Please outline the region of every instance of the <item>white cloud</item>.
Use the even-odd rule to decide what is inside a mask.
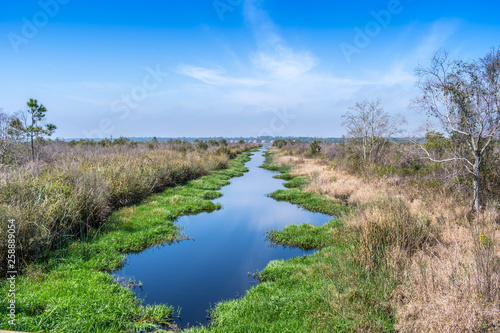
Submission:
[[[264,70],[271,79],[284,80],[291,80],[298,79],[315,67],[317,63],[316,58],[307,52],[299,53],[293,53],[290,49],[283,46],[277,46],[275,54],[260,52],[257,53],[252,56],[251,61],[256,68]]]
[[[222,76],[226,72],[223,70],[216,70],[199,67],[188,65],[182,65],[177,68],[177,73],[197,79],[207,84],[213,85],[224,86],[232,86],[236,85],[249,86],[260,86],[266,83],[263,81],[250,78],[230,78]]]

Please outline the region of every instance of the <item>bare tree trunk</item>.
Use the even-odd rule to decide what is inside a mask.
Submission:
[[[367,142],[366,138],[363,138],[363,161],[365,166],[366,166],[367,154]]]
[[[33,136],[31,133],[31,147],[32,157],[32,161],[36,160],[35,159],[34,152],[34,147]]]
[[[480,169],[481,158],[482,159],[481,153],[476,151],[475,153],[475,157],[473,169],[473,204],[475,211],[479,211],[480,207],[479,196],[479,191]]]

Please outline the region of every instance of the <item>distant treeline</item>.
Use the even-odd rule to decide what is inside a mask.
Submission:
[[[166,142],[187,142],[210,141],[219,141],[224,140],[238,142],[242,140],[246,142],[252,142],[256,141],[260,143],[263,141],[268,142],[279,140],[287,140],[305,143],[310,143],[314,141],[318,141],[324,143],[342,143],[349,139],[345,136],[339,137],[330,137],[326,138],[320,137],[310,137],[280,136],[272,137],[268,136],[252,137],[224,137],[220,136],[218,137],[134,137],[118,138],[134,142],[147,142],[151,141]],[[95,139],[70,138],[63,141],[77,141],[81,140],[94,141],[109,140],[113,141],[118,140],[113,138]],[[396,142],[410,142],[409,138],[391,138],[391,141]],[[424,138],[418,138],[416,141],[424,141]],[[411,140],[415,142],[415,137]]]

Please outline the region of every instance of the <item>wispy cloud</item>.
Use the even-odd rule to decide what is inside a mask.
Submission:
[[[78,89],[90,89],[98,91],[109,90],[119,90],[124,89],[125,86],[123,84],[114,82],[97,82],[81,81],[76,82],[60,82],[48,84],[41,84],[40,86],[47,89],[60,91],[69,89],[73,90]]]
[[[318,63],[318,59],[309,51],[297,51],[292,49],[280,35],[272,20],[267,12],[258,7],[259,1],[251,0],[246,0],[244,8],[244,15],[247,21],[250,25],[255,37],[258,51],[251,55],[251,61],[256,68],[263,70],[271,79],[284,80],[290,80],[297,79],[311,71]]]
[[[109,106],[109,101],[103,100],[99,100],[95,99],[87,98],[82,97],[73,95],[69,95],[65,96],[67,99],[85,103],[89,105],[99,106],[103,106],[105,107]]]
[[[426,60],[430,58],[438,49],[443,47],[446,43],[449,38],[456,33],[462,23],[462,21],[458,19],[442,19],[435,22],[430,26],[429,31],[425,33],[424,37],[416,49],[414,55],[419,59]]]
[[[312,50],[295,48],[286,40],[267,12],[260,8],[260,2],[256,0],[245,0],[243,14],[252,32],[256,49],[248,52],[247,58],[248,64],[244,71],[238,70],[231,71],[221,66],[209,68],[187,64],[177,67],[177,73],[199,80],[208,87],[216,88],[204,92],[199,90],[194,93],[201,98],[209,100],[216,96],[233,110],[252,106],[252,112],[260,112],[274,108],[285,108],[301,105],[300,110],[311,113],[336,107],[332,111],[340,116],[345,110],[344,106],[351,104],[360,99],[380,97],[392,100],[399,98],[406,99],[415,82],[411,69],[406,64],[406,58],[386,63],[380,68],[374,68],[371,64],[364,69],[362,63],[357,71],[349,77],[340,77],[330,70],[322,70],[320,60]],[[391,103],[398,106],[398,112],[404,103]],[[423,41],[421,52],[425,51]]]
[[[317,59],[311,54],[307,52],[297,53],[286,47],[280,45],[275,48],[275,53],[258,52],[251,57],[251,61],[256,68],[264,70],[270,79],[279,80],[291,80],[300,79],[300,77],[306,74],[317,65]]]
[[[177,73],[190,77],[197,79],[207,84],[221,86],[259,86],[265,84],[265,81],[249,78],[233,78],[224,76],[226,70],[219,69],[215,70],[206,68],[189,65],[182,65],[177,68]]]
[[[249,54],[249,60],[252,67],[253,76],[241,78],[235,77],[229,77],[224,69],[212,69],[190,65],[183,65],[178,67],[177,72],[183,75],[195,78],[207,84],[216,85],[230,85],[254,87],[279,81],[299,80],[313,70],[318,63],[318,59],[309,51],[305,50],[301,51],[297,51],[288,45],[284,39],[279,34],[273,22],[269,17],[268,13],[259,8],[256,1],[246,0],[244,7],[244,16],[249,25],[253,33],[256,46],[256,50]]]

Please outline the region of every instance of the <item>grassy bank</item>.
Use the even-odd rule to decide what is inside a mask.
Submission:
[[[226,160],[228,168],[214,172],[148,197],[140,203],[121,208],[114,212],[101,227],[89,230],[84,238],[70,242],[67,246],[47,252],[46,256],[31,263],[24,268],[23,274],[16,279],[16,325],[12,326],[8,323],[7,310],[7,298],[0,298],[0,325],[1,329],[53,332],[132,332],[153,327],[157,324],[168,324],[173,314],[173,309],[167,305],[144,306],[127,286],[133,286],[134,281],[123,281],[122,285],[116,282],[108,272],[121,266],[127,253],[140,251],[154,245],[183,240],[184,236],[174,222],[179,216],[218,209],[220,207],[209,200],[221,196],[217,189],[228,184],[231,177],[241,176],[246,170],[244,163],[249,160],[250,153],[246,152],[231,160]],[[0,288],[0,295],[7,295],[9,286],[4,279]]]
[[[193,332],[394,332],[397,288],[404,281],[403,272],[391,266],[389,249],[396,247],[409,254],[423,245],[423,238],[431,232],[426,222],[414,216],[397,200],[382,202],[376,207],[390,211],[393,218],[388,224],[373,222],[374,228],[363,235],[352,223],[353,219],[361,218],[361,212],[343,200],[329,198],[325,196],[303,191],[311,179],[294,172],[292,164],[273,162],[269,155],[265,168],[283,172],[277,177],[289,180],[286,184],[289,189],[276,191],[271,196],[277,199],[290,201],[310,210],[323,212],[337,217],[323,226],[313,226],[309,224],[291,225],[282,230],[270,230],[267,236],[274,245],[295,246],[307,249],[319,249],[314,254],[287,260],[272,261],[258,276],[261,282],[242,298],[219,303],[214,310],[212,327],[192,328]],[[420,242],[406,242],[404,234],[420,233]]]

